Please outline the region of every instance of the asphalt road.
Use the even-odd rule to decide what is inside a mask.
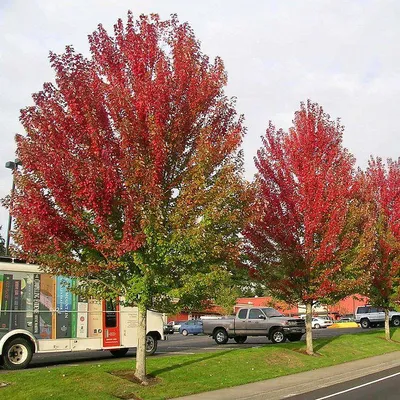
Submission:
[[[168,340],[159,342],[157,351],[154,357],[176,354],[188,354],[226,349],[259,347],[271,343],[266,337],[249,337],[245,344],[238,344],[231,339],[226,345],[217,345],[214,340],[207,336],[200,335],[196,336],[190,335],[185,337],[176,333],[168,336]],[[29,368],[36,368],[59,365],[75,364],[79,364],[87,362],[99,362],[97,361],[107,362],[107,360],[116,360],[108,351],[83,351],[81,352],[66,352],[62,353],[34,354],[32,361]],[[343,334],[362,333],[370,331],[359,328],[350,328],[348,329],[329,329],[313,330],[313,338],[333,338]],[[135,354],[135,349],[129,351],[125,357],[133,357]],[[0,370],[0,373],[4,371]]]
[[[335,400],[398,400],[400,397],[400,367],[396,367],[373,374],[318,390],[297,396],[289,397],[287,398],[291,400],[326,400],[330,399]]]

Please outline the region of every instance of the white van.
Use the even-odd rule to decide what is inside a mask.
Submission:
[[[138,307],[126,307],[119,303],[117,298],[113,301],[106,300],[84,299],[68,291],[66,287],[76,285],[76,280],[67,277],[55,276],[41,272],[39,266],[14,262],[0,262],[0,361],[6,369],[21,369],[26,367],[31,360],[33,353],[67,352],[89,350],[108,350],[115,356],[124,356],[130,348],[137,346]],[[163,329],[164,321],[163,315],[156,312],[148,311],[147,320],[146,353],[150,355],[156,351],[158,340],[165,340]]]

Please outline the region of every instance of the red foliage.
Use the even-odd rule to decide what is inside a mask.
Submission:
[[[307,301],[327,297],[337,290],[336,282],[340,279],[342,264],[340,254],[350,247],[352,243],[343,233],[352,191],[354,158],[342,146],[343,127],[337,122],[332,122],[319,105],[308,102],[295,114],[294,125],[288,133],[278,130],[270,123],[263,141],[263,147],[258,151],[255,163],[258,170],[256,181],[258,191],[253,221],[244,232],[249,242],[247,252],[254,268],[258,270],[259,278],[265,280],[269,289],[282,298],[290,301],[297,300]]]
[[[389,306],[391,300],[399,300],[395,298],[399,283],[400,265],[400,161],[388,160],[387,165],[384,164],[380,158],[375,159],[371,159],[365,174],[369,194],[366,200],[372,202],[374,211],[371,215],[371,220],[375,223],[370,226],[374,233],[375,241],[374,251],[371,254],[369,268],[370,281],[369,294],[375,305]]]
[[[126,27],[120,19],[114,28],[116,35],[110,36],[101,25],[89,38],[91,58],[87,58],[68,47],[63,55],[50,54],[51,64],[56,74],[55,85],[46,82],[41,92],[33,95],[35,105],[22,110],[20,119],[26,131],[26,136],[17,135],[18,154],[24,169],[16,174],[16,188],[12,212],[16,220],[17,231],[15,239],[24,251],[24,256],[33,258],[39,254],[70,254],[71,264],[76,258],[78,249],[89,248],[110,260],[141,248],[146,238],[145,230],[150,216],[159,215],[174,199],[174,190],[180,190],[184,179],[192,179],[192,170],[201,165],[203,172],[211,174],[234,156],[241,142],[244,132],[241,118],[237,119],[233,102],[226,98],[223,91],[227,78],[221,59],[216,58],[214,65],[200,50],[200,46],[188,24],[180,24],[175,16],[164,22],[154,15],[137,20],[129,13]]]

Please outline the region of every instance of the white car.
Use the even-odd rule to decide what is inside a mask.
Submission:
[[[313,317],[312,322],[312,328],[315,329],[326,328],[332,325],[332,321],[330,319],[315,317]]]

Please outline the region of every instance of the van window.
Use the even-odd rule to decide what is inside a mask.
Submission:
[[[241,319],[246,319],[247,315],[247,311],[249,310],[246,309],[242,309],[239,311],[238,318]]]

